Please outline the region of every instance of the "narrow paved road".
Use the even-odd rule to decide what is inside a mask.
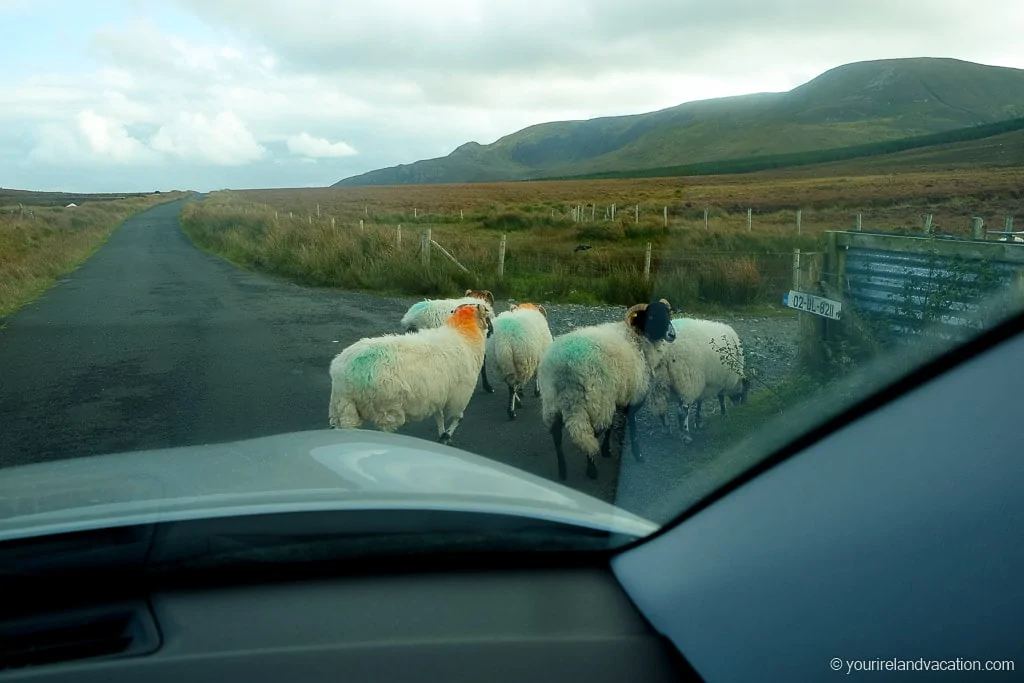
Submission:
[[[327,428],[330,358],[360,337],[398,331],[398,322],[411,301],[295,286],[237,268],[195,248],[179,228],[180,201],[158,206],[127,221],[90,260],[35,302],[4,321],[0,336],[0,466],[115,452],[220,442],[301,430]],[[557,481],[553,449],[530,390],[517,422],[506,420],[503,390],[492,395],[476,394],[456,435],[455,445]],[[653,460],[637,468],[629,455],[622,464],[621,482],[618,462],[599,461],[600,478],[594,483],[583,476],[583,460],[569,452],[569,485],[643,513],[655,514],[649,503],[679,494],[688,465],[676,442],[652,439]],[[432,419],[399,430],[414,437],[436,438]]]

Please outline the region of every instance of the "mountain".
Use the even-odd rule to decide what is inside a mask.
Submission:
[[[691,102],[651,113],[539,124],[515,132],[485,146],[472,141],[460,146],[447,156],[373,171],[341,180],[335,186],[384,185],[500,181],[642,170],[724,160],[854,146],[942,132],[1024,116],[1024,70],[990,66],[946,58],[915,58],[859,62],[836,67],[785,93],[764,93]]]

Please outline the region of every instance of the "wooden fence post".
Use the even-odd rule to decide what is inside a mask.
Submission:
[[[636,205],[635,214],[635,222],[638,223],[639,221],[639,204]]]
[[[648,282],[650,278],[650,271],[652,251],[652,243],[648,242],[646,246],[644,268],[644,281]]]
[[[668,226],[668,221],[667,206],[663,206],[663,226],[666,227]]]
[[[289,212],[289,219],[291,219],[293,218],[293,214],[290,210]]]
[[[312,215],[308,216],[308,224],[311,225],[312,223]]]
[[[706,206],[704,212],[704,222],[705,230],[709,230],[709,210]]]
[[[318,202],[316,205],[316,213],[318,220],[322,217],[321,216],[320,206]]]
[[[971,233],[972,239],[979,240],[985,239],[983,231],[984,220],[980,217],[972,217],[971,222]]]
[[[506,244],[507,236],[503,234],[499,244],[499,252],[498,275],[499,279],[504,277],[504,269],[506,249]]]
[[[275,209],[274,214],[274,221],[277,222],[278,218],[278,213]]]
[[[616,205],[613,203],[611,206],[611,220],[615,220]]]
[[[802,234],[802,209],[798,209],[796,213],[796,220],[797,234],[800,235]]]
[[[425,267],[429,265],[431,233],[429,228],[421,232],[420,249],[421,264]]]
[[[335,217],[332,216],[331,219],[331,226],[332,230],[335,229],[336,224]]]
[[[596,219],[596,204],[592,204],[592,215],[591,220],[593,223]]]
[[[792,272],[792,289],[799,291],[800,285],[800,275],[801,253],[799,248],[795,248],[793,253]]]
[[[749,233],[752,229],[752,209],[748,207],[747,213],[747,217],[746,222],[747,226],[747,230]]]
[[[464,220],[464,213],[462,209],[460,209],[460,220]]]
[[[857,212],[856,217],[856,231],[862,231],[862,214]]]
[[[1006,216],[1004,224],[1004,230],[1007,234],[1007,242],[1011,242],[1014,240],[1014,236],[1010,234],[1013,230],[1014,217],[1012,215]]]
[[[365,220],[361,219],[359,221],[359,225],[361,232],[364,228],[364,221]]]
[[[401,248],[402,236],[402,227],[400,223],[397,227],[396,236],[396,245]]]
[[[933,214],[927,214],[925,218],[924,233],[928,235],[932,234],[932,228]]]

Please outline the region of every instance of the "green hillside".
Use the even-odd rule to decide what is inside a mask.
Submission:
[[[697,164],[854,147],[929,135],[1024,117],[1024,70],[987,66],[953,59],[918,58],[860,62],[837,67],[786,93],[764,93],[688,103],[647,114],[540,124],[515,132],[488,145],[467,142],[447,156],[374,171],[340,181],[336,186],[478,182],[578,176],[651,175],[656,171]]]

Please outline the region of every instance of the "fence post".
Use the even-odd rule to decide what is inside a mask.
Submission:
[[[611,220],[615,220],[616,204],[613,203],[611,206]]]
[[[278,213],[275,209],[274,216],[274,221],[277,222],[278,218]]]
[[[291,219],[293,218],[293,214],[290,210],[289,212],[289,219]]]
[[[668,226],[668,221],[667,206],[663,206],[663,226],[666,227]]]
[[[646,246],[644,268],[644,281],[648,282],[650,278],[650,271],[652,251],[652,243],[648,242]]]
[[[981,217],[972,217],[971,222],[971,233],[972,239],[979,240],[983,240],[984,238],[983,228],[984,222]]]
[[[363,230],[364,226],[364,221],[365,220],[361,219],[359,221],[359,226],[361,231]]]
[[[331,219],[331,226],[332,230],[335,229],[336,221],[335,222],[335,217],[332,216]]]
[[[1014,236],[1011,234],[1013,230],[1013,225],[1014,219],[1012,215],[1010,216],[1006,216],[1004,224],[1004,230],[1006,233],[1006,239],[1008,243],[1014,241]]]
[[[862,231],[862,214],[857,212],[856,217],[856,228],[854,228],[858,231]]]
[[[462,209],[460,209],[460,221],[463,220],[464,220],[464,213]]]
[[[932,226],[933,214],[927,214],[925,218],[924,234],[928,235],[932,234]]]
[[[396,244],[399,248],[401,246],[402,238],[402,227],[400,223],[397,227],[396,238]]]
[[[364,205],[364,216],[367,216],[368,218],[368,206]]]
[[[704,213],[704,222],[705,230],[709,230],[709,209],[705,206]]]
[[[802,234],[802,209],[798,209],[796,213],[796,220],[797,234],[800,235]]]
[[[747,231],[750,232],[752,228],[752,209],[748,208],[747,213]]]
[[[801,252],[799,248],[795,248],[793,253],[792,274],[792,288],[799,291],[800,283],[800,274]]]
[[[592,217],[591,219],[593,223],[596,219],[596,203],[592,205]]]
[[[316,205],[316,213],[318,220],[322,217],[321,216],[320,206],[318,202]]]
[[[499,245],[499,256],[498,273],[499,279],[504,277],[504,268],[506,249],[506,244],[507,236],[503,233]]]
[[[421,251],[420,255],[421,259],[421,263],[424,267],[429,266],[431,234],[431,231],[429,228],[421,232]]]
[[[312,215],[308,216],[308,224],[311,225],[312,223]]]
[[[636,205],[635,214],[635,222],[638,223],[639,221],[639,204]]]

